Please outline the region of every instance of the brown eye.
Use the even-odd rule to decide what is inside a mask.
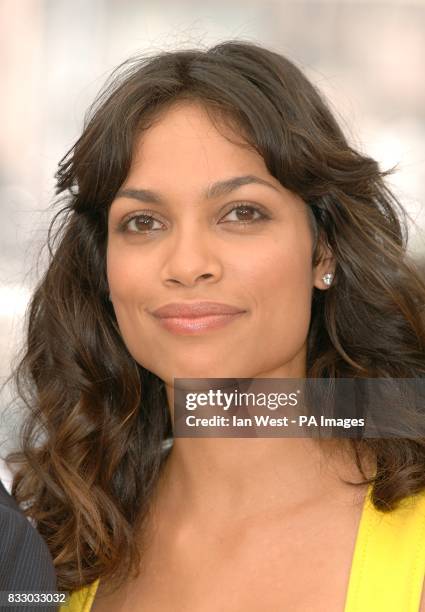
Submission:
[[[265,214],[261,210],[255,206],[251,205],[239,204],[230,210],[225,216],[226,219],[231,213],[235,215],[236,219],[229,222],[253,223],[252,222],[263,220],[267,218]],[[254,216],[257,215],[257,217]]]
[[[152,227],[156,223],[161,223],[151,215],[143,214],[139,214],[131,217],[124,223],[124,227],[126,231],[137,233],[145,233],[155,231],[160,228]]]
[[[238,220],[245,221],[250,221],[256,211],[253,209],[249,207],[240,207],[237,209],[235,209],[236,217],[237,215]]]
[[[152,217],[147,216],[143,215],[144,216],[138,216],[133,218],[131,221],[136,229],[139,231],[150,230],[152,229],[153,220]]]

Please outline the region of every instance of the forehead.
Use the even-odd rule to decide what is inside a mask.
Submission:
[[[200,103],[186,101],[174,104],[159,115],[153,124],[138,137],[135,142],[131,167],[129,176],[134,175],[146,177],[155,180],[159,178],[163,181],[167,175],[187,175],[210,180],[237,173],[260,172],[265,175],[269,174],[262,157],[246,142],[241,131],[235,125],[231,128],[228,122],[224,123],[217,115],[212,118],[210,114]]]

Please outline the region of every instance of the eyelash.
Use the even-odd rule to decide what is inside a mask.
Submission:
[[[139,234],[148,234],[159,230],[156,229],[146,230],[130,230],[129,225],[132,221],[138,218],[143,218],[147,220],[159,221],[152,215],[147,213],[139,213],[132,215],[119,224],[119,231],[124,232],[129,232]],[[247,221],[232,221],[229,223],[236,223],[240,225],[248,225],[271,218],[263,212],[258,206],[251,204],[237,204],[226,213],[225,217],[232,212],[236,210],[243,209],[253,210],[262,216],[259,218]]]

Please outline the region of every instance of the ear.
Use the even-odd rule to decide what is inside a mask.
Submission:
[[[328,244],[321,243],[319,260],[313,269],[313,283],[315,287],[321,290],[326,290],[332,285],[335,276],[336,262],[335,258]],[[332,275],[330,284],[328,284],[322,279],[327,273]]]

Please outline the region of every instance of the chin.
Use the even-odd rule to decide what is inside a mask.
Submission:
[[[251,376],[249,373],[245,372],[238,368],[232,367],[217,366],[217,364],[211,364],[210,366],[198,367],[200,366],[177,369],[172,373],[170,384],[173,384],[173,378],[186,379],[192,378],[196,379],[219,378],[225,379],[230,378],[250,378]],[[170,379],[169,374],[165,378]]]

